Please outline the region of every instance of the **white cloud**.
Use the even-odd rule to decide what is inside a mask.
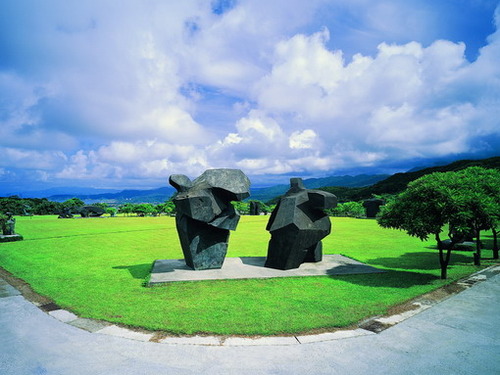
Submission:
[[[49,180],[53,177],[64,179],[163,179],[171,173],[184,173],[194,176],[211,167],[239,167],[251,174],[311,173],[361,166],[380,165],[398,159],[438,157],[495,148],[489,139],[498,136],[500,112],[500,34],[496,30],[475,61],[466,59],[467,44],[438,38],[442,5],[419,6],[419,2],[322,1],[240,0],[222,14],[213,14],[210,2],[190,1],[170,2],[156,1],[105,2],[88,1],[70,5],[63,2],[31,3],[26,8],[15,3],[7,8],[12,16],[0,25],[0,35],[9,35],[9,43],[0,37],[0,51],[4,57],[0,71],[0,164],[6,174],[13,168],[25,168]],[[497,7],[496,20],[498,28],[500,11]],[[348,40],[351,47],[340,49]]]
[[[293,132],[289,138],[289,147],[292,149],[309,149],[313,148],[315,143],[317,139],[317,134],[311,129],[306,129],[303,131],[299,131]]]
[[[356,55],[350,63],[343,62],[340,51],[329,51],[325,45],[329,34],[324,31],[309,36],[298,35],[277,45],[274,65],[270,73],[255,85],[255,92],[260,108],[283,117],[287,115],[292,120],[289,129],[306,123],[325,146],[315,145],[315,149],[324,157],[331,156],[333,170],[337,164],[363,165],[362,155],[368,164],[382,161],[384,157],[393,158],[435,157],[468,152],[473,148],[470,141],[473,134],[487,135],[498,132],[498,108],[491,103],[498,102],[500,83],[492,79],[500,69],[496,63],[498,48],[493,42],[482,50],[477,62],[471,63],[464,58],[464,44],[438,40],[427,47],[415,42],[400,45],[381,43],[375,57]],[[347,141],[352,152],[337,153],[337,149],[343,150]],[[293,139],[301,132],[296,130],[290,139],[290,146],[297,146]],[[478,122],[478,115],[483,120]]]
[[[37,151],[6,147],[0,147],[0,166],[6,168],[10,167],[14,165],[18,168],[30,169],[49,170],[59,167],[66,161],[66,157],[64,153],[57,151]]]
[[[239,120],[235,125],[238,133],[230,133],[222,140],[207,148],[208,155],[212,157],[219,163],[235,162],[240,159],[253,159],[270,156],[276,158],[287,146],[287,137],[286,135],[276,120],[260,111],[251,110],[247,116]]]

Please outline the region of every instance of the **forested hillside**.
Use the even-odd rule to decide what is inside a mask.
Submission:
[[[356,201],[370,198],[374,195],[393,194],[399,193],[407,187],[408,183],[424,175],[436,172],[440,172],[457,171],[472,166],[478,166],[491,169],[500,169],[500,157],[493,157],[493,158],[474,160],[465,160],[457,161],[447,165],[427,168],[416,171],[403,173],[397,173],[389,177],[370,186],[358,188],[354,188],[334,186],[321,187],[320,190],[328,191],[336,195],[340,201]]]

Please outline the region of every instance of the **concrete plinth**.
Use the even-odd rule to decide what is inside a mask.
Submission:
[[[341,255],[336,254],[334,255],[324,255],[322,262],[312,263],[303,263],[299,268],[287,270],[281,270],[264,267],[266,257],[246,257],[226,258],[224,263],[221,269],[197,270],[193,270],[186,265],[183,259],[178,259],[156,260],[152,270],[149,285],[180,281],[212,280],[223,279],[238,279],[261,278],[288,277],[353,274],[376,273],[385,272],[378,269],[346,257]]]
[[[0,235],[0,243],[5,242],[11,242],[23,240],[23,238],[22,236],[18,234],[13,234],[15,235]]]

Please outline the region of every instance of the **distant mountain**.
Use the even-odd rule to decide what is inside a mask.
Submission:
[[[63,202],[72,198],[79,198],[87,204],[102,202],[110,204],[137,203],[151,203],[155,204],[164,202],[174,194],[175,190],[173,187],[162,187],[157,189],[143,190],[126,190],[115,192],[106,192],[97,194],[87,193],[80,194],[77,192],[49,195],[48,199],[52,201]],[[367,186],[385,178],[389,175],[359,175],[357,176],[334,176],[323,178],[317,178],[305,179],[304,183],[307,188],[313,189],[334,184],[341,186]],[[251,188],[251,195],[249,199],[267,201],[275,197],[282,195],[289,189],[289,185],[277,185],[272,187],[262,188]]]
[[[313,178],[304,180],[305,186],[310,189],[314,189],[326,186],[335,186],[356,187],[360,187],[372,185],[389,177],[390,175],[385,174],[371,175],[361,174],[363,175],[349,176],[351,175],[338,176],[334,176],[323,178]]]
[[[384,194],[395,194],[401,192],[407,187],[408,183],[430,173],[439,172],[457,171],[472,166],[478,166],[491,169],[500,169],[500,157],[493,157],[493,158],[474,160],[461,160],[442,166],[438,166],[410,171],[405,173],[397,173],[368,187],[356,188],[352,188],[332,186],[321,189],[331,192],[339,197],[339,201],[359,200],[371,198],[375,194],[379,195]]]
[[[437,172],[455,171],[472,166],[481,166],[487,168],[500,169],[500,157],[477,160],[465,160],[457,161],[447,165],[420,169],[415,169],[405,173],[398,173],[391,176],[385,175],[330,176],[332,177],[304,179],[304,185],[308,188],[329,191],[336,195],[340,202],[352,200],[360,200],[369,198],[376,194],[393,194],[398,193],[405,189],[408,183],[426,174]],[[89,204],[100,202],[111,204],[136,203],[163,203],[173,195],[176,190],[172,187],[164,187],[147,190],[125,190],[121,191],[108,189],[99,189],[72,187],[65,187],[17,194],[24,198],[48,198],[49,200],[61,202],[73,198],[78,198]],[[289,185],[283,185],[262,188],[251,188],[251,195],[249,199],[259,200],[265,202],[272,200],[282,195],[289,189]]]
[[[49,200],[53,201],[62,202],[72,198],[78,198],[88,204],[99,202],[104,202],[110,204],[135,203],[162,203],[169,199],[175,191],[175,189],[171,187],[161,187],[161,188],[146,190],[125,190],[114,193],[92,194],[61,194],[48,197]]]
[[[390,175],[371,175],[361,174],[363,175],[351,176],[347,175],[341,176],[334,176],[322,178],[312,178],[303,180],[305,187],[311,189],[316,189],[328,186],[357,187],[362,187],[371,185],[385,179]],[[272,187],[262,188],[251,188],[251,195],[249,199],[259,200],[265,202],[282,195],[290,188],[290,185],[277,185]]]
[[[25,191],[17,193],[5,194],[5,196],[9,196],[16,195],[22,198],[47,198],[51,196],[58,195],[88,195],[108,193],[116,193],[121,191],[117,189],[101,189],[97,188],[75,187],[56,187],[42,190],[30,191]]]

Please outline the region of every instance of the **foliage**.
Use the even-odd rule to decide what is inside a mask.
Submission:
[[[422,177],[410,183],[407,189],[393,200],[388,202],[383,209],[378,221],[382,227],[405,230],[410,236],[414,236],[422,240],[427,240],[430,235],[434,236],[437,242],[440,256],[441,272],[441,277],[446,279],[446,271],[454,245],[461,240],[455,233],[463,234],[473,232],[478,235],[479,230],[489,228],[493,222],[494,212],[498,212],[499,206],[494,204],[494,194],[500,193],[499,188],[500,181],[498,170],[488,170],[478,167],[474,167],[458,172],[433,173]],[[449,230],[448,235],[452,241],[447,245],[444,244],[440,237],[441,232],[446,226]]]
[[[0,212],[0,235],[4,233],[5,227],[6,221],[7,223],[8,216]]]
[[[124,214],[127,215],[133,212],[134,208],[134,204],[128,203],[125,204],[120,206],[118,210],[119,210],[119,212]]]
[[[242,215],[249,215],[250,213],[250,203],[252,202],[256,202],[260,204],[261,212],[266,214],[270,213],[275,205],[272,207],[265,203],[259,200],[247,200],[245,201],[233,201],[231,202],[233,206],[238,213]]]
[[[31,218],[19,217],[17,223],[18,230],[28,241],[4,244],[0,253],[0,265],[29,283],[39,293],[50,297],[59,305],[83,317],[107,320],[112,322],[182,334],[208,333],[221,334],[292,334],[309,330],[345,327],[371,316],[385,314],[390,307],[439,287],[448,283],[439,279],[439,267],[435,261],[435,253],[428,248],[429,244],[400,232],[379,227],[375,221],[346,218],[332,218],[332,233],[322,241],[325,254],[340,253],[387,271],[382,274],[243,280],[204,281],[172,283],[164,287],[144,288],[141,283],[149,274],[154,259],[180,259],[182,255],[173,217],[141,218],[120,216],[112,220],[58,220],[54,217],[35,216]],[[263,216],[242,216],[237,230],[231,233],[228,256],[265,256],[270,235],[265,229],[268,217]],[[471,254],[465,253],[454,258],[450,265],[450,280],[456,280],[479,269],[471,265]]]
[[[17,196],[13,196],[9,197],[0,197],[0,212],[11,212],[15,215],[28,215],[32,214],[39,215],[56,214],[61,211],[62,204],[57,202],[52,202],[45,198],[21,198]]]
[[[242,215],[248,215],[250,211],[250,206],[249,202],[245,201],[232,201],[231,203],[237,212],[241,214]]]
[[[412,171],[404,173],[397,173],[385,179],[367,187],[355,188],[332,186],[319,188],[322,190],[335,194],[340,202],[349,201],[357,201],[370,198],[377,195],[393,194],[397,194],[406,189],[409,183],[425,175],[440,172],[454,172],[466,169],[472,166],[476,166],[488,169],[493,169],[500,170],[500,156],[491,158],[478,160],[465,160],[457,161],[447,165],[421,169],[416,171]]]
[[[111,216],[114,217],[118,211],[118,209],[114,207],[110,207],[106,208],[105,212]]]
[[[98,202],[91,205],[94,206],[99,207],[105,210],[106,212],[109,207],[110,206],[106,203],[102,202]]]
[[[164,203],[162,204],[158,204],[155,208],[156,210],[159,214],[164,213],[170,216],[175,215],[176,211],[176,209],[175,205],[172,200],[171,198]]]
[[[139,204],[133,205],[133,211],[131,211],[139,216],[144,216],[153,214],[155,212],[155,208],[152,204],[148,203],[142,203],[144,204]]]
[[[495,232],[500,223],[499,217],[500,213],[500,171],[491,169],[486,169],[479,167],[471,167],[457,173],[461,182],[461,190],[465,197],[465,211],[468,216],[468,231],[474,234],[477,246],[476,251],[475,264],[479,266],[481,257],[480,236],[480,232],[491,228]],[[498,246],[495,257],[498,258]]]
[[[72,198],[67,200],[62,203],[62,206],[66,208],[70,208],[77,209],[83,207],[85,204],[81,199],[77,198]]]
[[[360,218],[365,216],[365,210],[361,202],[347,202],[343,203],[340,203],[334,208],[327,211],[328,214],[332,216],[338,216],[347,217]]]

